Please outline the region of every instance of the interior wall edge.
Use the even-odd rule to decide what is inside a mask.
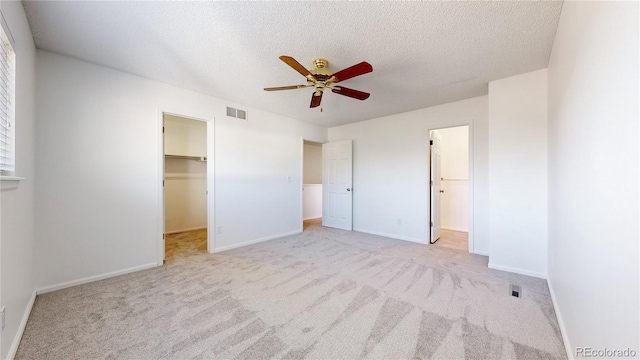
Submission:
[[[285,233],[279,234],[262,238],[255,239],[247,241],[237,244],[220,247],[217,247],[213,249],[212,253],[218,253],[242,247],[259,243],[280,238],[301,233],[303,230],[296,230]]]
[[[76,286],[101,280],[140,271],[149,269],[160,266],[157,262],[147,264],[133,267],[125,269],[87,277],[79,279],[56,284],[47,286],[40,287],[36,288],[35,292],[39,295],[59,290]]]
[[[485,256],[488,257],[490,252],[486,251],[470,250],[469,253],[477,255]]]
[[[33,293],[36,284],[34,252],[37,241],[36,197],[37,193],[36,187],[39,180],[37,176],[36,137],[36,118],[35,114],[36,98],[35,44],[23,6],[20,1],[4,1],[0,2],[0,10],[5,28],[10,34],[14,41],[12,45],[15,53],[15,91],[14,95],[15,123],[15,178],[24,178],[18,181],[3,180],[0,193],[0,217],[2,225],[0,229],[0,306],[5,308],[3,329],[0,335],[0,359],[11,358],[22,333],[32,303]]]
[[[488,264],[488,268],[523,275],[530,276],[543,279],[547,279],[547,274],[543,273],[515,267],[505,265],[497,264],[491,261],[491,257]]]
[[[552,283],[551,278],[547,277],[547,283],[551,297],[554,309],[559,326],[563,341],[566,353],[569,360],[576,359],[573,355],[572,347],[571,347],[564,320],[561,313],[560,308],[558,305],[555,292]]]
[[[353,230],[354,231],[360,232],[368,234],[380,236],[394,239],[399,240],[422,244],[427,244],[429,240],[425,240],[411,237],[402,236],[394,234],[385,233],[359,228],[354,227]]]
[[[23,335],[30,315],[37,295],[35,288],[31,297],[28,302],[24,312],[17,332],[9,350],[8,354],[7,359],[14,359],[21,341],[22,335]]]

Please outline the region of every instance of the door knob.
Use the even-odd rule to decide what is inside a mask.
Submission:
[[[441,190],[438,192],[443,193],[444,193],[444,190]]]
[[[349,188],[345,189],[348,191],[351,191],[351,189]]]

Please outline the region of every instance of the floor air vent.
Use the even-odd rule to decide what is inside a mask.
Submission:
[[[521,287],[516,285],[513,285],[513,283],[510,287],[511,296],[518,298],[522,297],[521,296]]]

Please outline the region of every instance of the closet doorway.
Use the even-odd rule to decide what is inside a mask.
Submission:
[[[323,164],[323,157],[322,143],[303,139],[302,142],[302,203],[302,228],[303,230],[310,226],[322,226],[322,198],[323,194],[322,189],[323,176],[322,172]]]
[[[169,261],[208,251],[209,225],[208,202],[208,174],[210,174],[208,164],[208,122],[164,113],[163,118],[164,162],[163,187],[164,209],[164,260]]]
[[[471,184],[470,177],[471,171],[469,126],[459,126],[449,128],[433,129],[429,131],[430,156],[430,243],[440,247],[465,251],[470,251],[470,214]]]

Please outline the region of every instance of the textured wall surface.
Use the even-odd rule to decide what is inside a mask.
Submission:
[[[545,278],[547,273],[547,94],[547,73],[545,69],[491,82],[489,86],[488,106],[489,116],[489,151],[490,235],[491,241],[489,267]]]
[[[640,355],[639,304],[639,143],[639,86],[638,81],[639,27],[639,2],[566,2],[549,66],[549,284],[556,297],[556,309],[568,337],[569,351],[574,354],[577,347],[620,349],[632,348]]]
[[[222,227],[222,234],[215,234],[215,251],[300,230],[301,184],[301,136],[322,140],[326,137],[326,129],[284,117],[171,86],[49,52],[37,51],[38,134],[40,138],[36,150],[40,166],[38,190],[40,195],[37,216],[39,237],[36,244],[37,286],[44,287],[157,263],[161,238],[161,159],[161,110],[215,121],[215,138],[212,144],[215,152],[215,214],[214,224]],[[246,108],[251,116],[248,121],[226,117],[226,106]]]
[[[0,358],[5,359],[17,349],[21,322],[28,318],[28,305],[33,294],[35,283],[34,274],[33,251],[35,239],[35,190],[36,186],[35,131],[35,49],[25,14],[20,2],[2,1],[0,7],[3,16],[15,41],[16,63],[16,96],[15,100],[16,162],[16,175],[24,178],[16,188],[14,183],[9,190],[4,190],[0,193],[1,221],[0,232],[1,263],[0,274],[0,305],[6,308],[5,328],[2,332]]]
[[[353,175],[353,225],[355,230],[423,243],[428,243],[430,210],[429,205],[429,130],[472,123],[474,179],[473,190],[473,221],[474,252],[487,255],[489,250],[488,210],[489,198],[488,172],[489,162],[488,154],[487,97],[483,96],[470,99],[362,122],[329,128],[329,141],[353,139],[354,148]]]

